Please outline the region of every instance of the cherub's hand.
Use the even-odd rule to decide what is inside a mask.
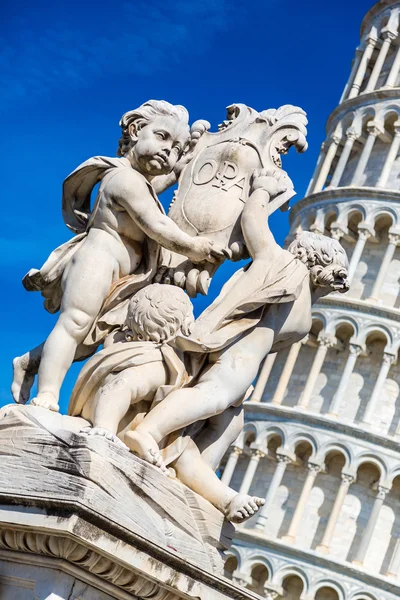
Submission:
[[[252,186],[252,190],[253,192],[258,189],[264,189],[272,198],[287,190],[287,185],[285,181],[286,174],[284,171],[276,169],[261,169],[263,170],[258,170],[253,173]]]
[[[199,263],[205,261],[213,263],[222,262],[225,258],[229,258],[229,253],[221,246],[203,236],[198,236],[193,238],[191,249],[187,254],[190,259],[195,263]]]

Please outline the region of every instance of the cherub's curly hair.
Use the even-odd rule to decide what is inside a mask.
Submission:
[[[172,339],[181,331],[184,335],[189,335],[191,326],[194,320],[192,303],[187,295],[180,287],[164,284],[152,284],[135,293],[129,304],[126,324],[137,340],[152,341],[158,343],[166,342]]]
[[[307,266],[311,273],[312,280],[315,286],[322,287],[327,287],[340,292],[346,292],[349,288],[349,283],[347,278],[348,272],[348,259],[345,251],[338,241],[323,235],[310,232],[300,232],[290,245],[288,249],[292,254]]]
[[[178,105],[173,105],[166,101],[150,100],[136,109],[127,112],[122,116],[119,124],[122,129],[122,136],[119,141],[119,146],[117,152],[117,156],[125,156],[132,146],[132,142],[129,130],[131,125],[134,123],[137,130],[152,121],[155,117],[160,115],[173,117],[187,124],[188,130],[188,139],[189,137],[189,126],[188,122],[189,118],[188,112],[185,107]]]

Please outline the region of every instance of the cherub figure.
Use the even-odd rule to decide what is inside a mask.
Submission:
[[[194,322],[192,305],[186,293],[180,288],[163,284],[152,284],[136,293],[130,301],[125,331],[122,339],[106,347],[89,360],[82,369],[72,394],[69,411],[72,415],[80,415],[93,425],[82,430],[89,435],[101,435],[116,443],[122,441],[129,445],[135,428],[149,411],[172,389],[178,388],[188,383],[193,375],[186,367],[183,354],[171,346],[170,342],[178,335],[188,335]],[[177,432],[163,440],[162,450],[154,464],[168,473],[166,465],[173,468],[179,480],[211,502],[232,521],[240,522],[254,514],[265,503],[263,499],[238,493],[221,482],[215,472],[228,447],[238,437],[243,425],[243,412],[241,408],[232,407],[217,417],[185,431]]]
[[[83,341],[96,348],[100,340],[90,336],[100,312],[118,305],[139,288],[150,283],[155,274],[160,247],[183,254],[195,262],[214,260],[214,256],[223,257],[222,253],[205,237],[192,237],[183,232],[163,211],[152,185],[152,180],[168,177],[173,171],[188,145],[190,137],[187,112],[184,107],[153,100],[126,114],[121,118],[122,134],[118,152],[120,159],[94,157],[79,167],[64,183],[63,213],[69,227],[82,234],[54,251],[40,271],[32,270],[24,279],[24,286],[30,290],[41,290],[46,299],[45,306],[51,312],[61,311],[58,320],[43,346],[32,352],[33,365],[28,388],[32,385],[32,375],[38,367],[38,392],[33,404],[57,411],[60,388],[67,372],[73,361],[85,355],[82,346]],[[29,354],[14,361],[16,377],[12,390],[14,396],[19,402],[23,380],[29,369]],[[100,179],[101,183],[94,209],[90,213],[90,191]],[[26,402],[27,389],[23,391]]]
[[[251,194],[242,213],[242,231],[253,262],[246,268],[235,274],[222,290],[220,295],[196,322],[189,339],[177,338],[179,348],[197,352],[209,352],[208,363],[193,386],[173,391],[147,415],[129,437],[127,443],[131,449],[144,459],[154,464],[160,464],[161,455],[158,450],[160,442],[172,432],[204,419],[208,419],[220,414],[239,402],[256,377],[262,360],[270,353],[283,349],[300,340],[309,332],[312,323],[311,306],[319,298],[333,291],[346,292],[348,288],[347,272],[348,264],[346,253],[338,242],[327,237],[307,232],[299,234],[286,251],[277,244],[268,226],[268,201],[282,189],[278,173],[255,174]]]

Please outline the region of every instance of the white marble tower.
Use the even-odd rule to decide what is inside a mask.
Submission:
[[[339,239],[350,256],[351,291],[345,295],[332,294],[314,307],[314,323],[310,336],[287,351],[269,357],[262,368],[252,398],[247,404],[245,431],[229,454],[222,477],[236,488],[266,497],[265,508],[238,530],[235,546],[226,563],[226,574],[266,598],[284,598],[288,600],[394,600],[400,596],[400,368],[398,357],[400,342],[400,1],[382,0],[373,6],[362,22],[360,42],[342,98],[328,120],[327,133],[307,194],[292,210],[289,240],[297,231],[312,230]]]

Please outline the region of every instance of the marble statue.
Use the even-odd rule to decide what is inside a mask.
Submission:
[[[320,235],[307,232],[301,233],[286,251],[275,242],[268,226],[267,208],[269,200],[280,191],[279,173],[261,173],[254,177],[251,192],[242,215],[242,227],[246,245],[253,260],[248,267],[240,270],[225,285],[220,295],[196,321],[189,336],[177,336],[175,343],[180,350],[208,355],[206,365],[197,377],[194,385],[173,391],[148,414],[129,435],[127,443],[131,449],[144,459],[154,464],[163,464],[158,444],[171,433],[222,413],[229,408],[240,404],[256,376],[261,363],[268,354],[288,347],[304,338],[311,329],[311,306],[319,298],[333,291],[346,292],[349,288],[347,277],[348,262],[346,254],[339,242]]]
[[[60,387],[72,361],[90,357],[78,376],[69,405],[69,415],[82,435],[132,452],[163,474],[173,477],[217,508],[230,521],[241,522],[256,513],[265,500],[236,492],[217,478],[216,471],[226,451],[243,427],[243,404],[265,356],[300,341],[311,329],[311,305],[330,291],[345,292],[348,288],[346,255],[338,241],[303,231],[286,251],[277,244],[268,225],[269,217],[276,209],[286,210],[294,192],[293,183],[282,168],[281,157],[293,145],[300,153],[306,149],[306,114],[292,105],[258,112],[240,103],[228,106],[228,117],[213,134],[207,121],[197,121],[189,129],[187,109],[161,101],[150,101],[121,117],[122,136],[117,158],[93,157],[78,167],[63,183],[63,217],[76,237],[55,250],[40,270],[32,269],[24,278],[25,289],[41,291],[48,311],[60,312],[56,325],[44,344],[14,360],[13,396],[18,403],[27,403],[34,377],[38,372],[38,394],[30,404],[57,412]],[[252,260],[229,279],[214,302],[195,321],[190,297],[207,293],[211,279],[224,259],[237,261],[247,257]],[[156,195],[178,180],[179,184],[167,217]],[[90,205],[90,192],[98,181],[101,185],[94,206]]]
[[[23,280],[27,290],[40,290],[45,298],[45,306],[50,313],[61,311],[57,322],[44,345],[31,354],[41,356],[38,371],[38,393],[31,403],[57,411],[60,387],[73,359],[87,355],[87,350],[79,348],[83,344],[92,347],[98,345],[99,312],[108,312],[117,305],[121,310],[121,301],[138,289],[152,281],[157,267],[160,248],[182,253],[196,263],[223,257],[222,249],[210,239],[203,236],[190,237],[165,215],[151,182],[158,177],[171,175],[188,146],[190,141],[187,110],[183,107],[153,100],[126,114],[121,119],[122,135],[118,151],[121,158],[116,159],[95,157],[80,165],[63,183],[63,214],[67,225],[79,235],[55,250],[40,270],[32,269]],[[99,180],[101,184],[94,208],[90,210],[90,191]],[[13,388],[14,397],[18,400],[21,389],[21,373]],[[15,364],[24,377],[23,362],[30,364],[26,357]]]
[[[103,436],[112,441],[130,446],[130,439],[135,429],[145,416],[173,390],[188,385],[204,366],[204,358],[186,356],[172,345],[177,335],[188,336],[194,322],[192,306],[187,294],[181,288],[162,284],[151,284],[134,295],[129,304],[126,327],[122,335],[113,336],[104,349],[93,356],[82,369],[72,394],[68,413],[85,419],[92,424],[81,431],[91,436]],[[166,474],[174,473],[180,481],[203,496],[234,522],[240,522],[255,512],[264,503],[263,499],[239,494],[221,482],[215,472],[227,449],[240,433],[243,425],[243,413],[241,406],[227,410],[210,421],[196,424],[191,428],[173,433],[164,440],[161,457],[151,462]]]

